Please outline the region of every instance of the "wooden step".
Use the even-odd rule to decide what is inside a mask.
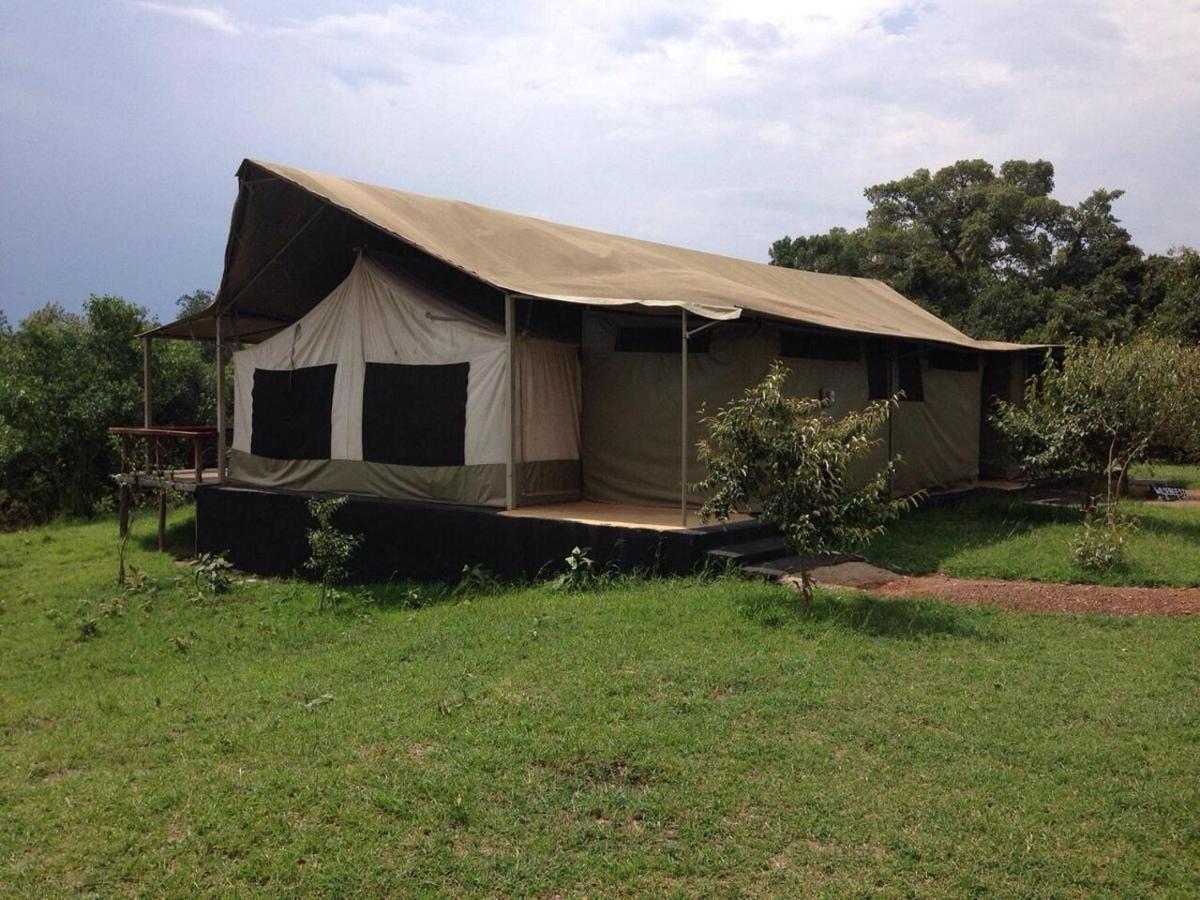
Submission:
[[[781,536],[773,535],[728,544],[708,550],[707,555],[715,560],[740,565],[746,565],[786,555],[787,547]]]
[[[764,559],[742,569],[747,574],[769,578],[777,578],[782,575],[800,572],[801,557],[785,553],[778,556]],[[809,569],[855,561],[862,561],[862,557],[848,554],[826,554],[805,559],[805,567]]]

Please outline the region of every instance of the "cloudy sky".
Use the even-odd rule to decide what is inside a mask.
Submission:
[[[762,260],[773,238],[863,222],[864,186],[967,158],[1047,158],[1057,165],[1057,196],[1072,202],[1099,186],[1128,190],[1117,209],[1139,244],[1152,251],[1200,239],[1200,0],[921,2],[917,0],[781,0],[382,3],[284,0],[207,5],[203,0],[0,0],[0,307],[12,321],[52,299],[77,309],[90,293],[121,293],[167,319],[179,294],[218,283],[239,160],[247,155],[424,193],[458,198],[575,224]]]

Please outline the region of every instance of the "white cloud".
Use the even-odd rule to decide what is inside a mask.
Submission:
[[[229,13],[222,9],[213,7],[179,5],[148,0],[135,0],[135,5],[153,12],[170,16],[213,31],[233,35],[242,34],[242,29]]]
[[[1193,169],[1200,138],[1200,13],[1195,0],[1070,0],[1032,5],[1024,0],[846,0],[612,0],[568,3],[529,0],[496,5],[477,0],[403,3],[249,0],[222,8],[142,0],[101,42],[83,22],[72,54],[57,45],[32,49],[46,28],[33,21],[25,37],[0,35],[0,56],[13,61],[0,88],[0,116],[7,96],[13,110],[0,131],[0,150],[36,184],[57,184],[54,150],[90,169],[108,165],[105,186],[145,222],[169,221],[179,208],[208,223],[203,243],[184,226],[146,230],[156,259],[179,257],[219,271],[234,167],[241,156],[258,156],[420,192],[471,200],[544,217],[759,259],[775,237],[863,222],[865,186],[964,158],[1047,158],[1055,162],[1060,196],[1075,201],[1097,186],[1129,189],[1117,209],[1138,242],[1151,250],[1200,241],[1194,222],[1200,191]],[[161,29],[143,9],[240,39],[200,41],[192,29]],[[36,259],[37,240],[12,232],[9,271]],[[15,223],[43,213],[54,200],[42,191],[9,218]],[[39,285],[46,267],[30,265],[28,284]]]

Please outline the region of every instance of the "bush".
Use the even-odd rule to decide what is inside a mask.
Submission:
[[[790,550],[800,558],[801,589],[806,606],[812,603],[812,581],[803,559],[836,550],[861,548],[883,530],[885,523],[916,502],[916,497],[894,500],[889,493],[893,464],[885,464],[865,485],[856,486],[848,469],[881,442],[877,436],[897,398],[836,418],[826,413],[827,402],[815,398],[787,397],[784,388],[789,370],[777,361],[764,381],[706,420],[710,436],[699,443],[699,457],[710,473],[698,487],[709,495],[701,514],[723,520],[740,508],[758,507],[761,520],[777,525]]]
[[[332,524],[333,515],[349,500],[344,496],[324,500],[310,499],[307,503],[308,511],[316,521],[317,527],[306,532],[311,554],[304,567],[317,574],[321,587],[321,599],[319,609],[323,611],[326,605],[337,605],[342,596],[335,587],[344,582],[348,575],[348,562],[362,541],[362,535],[352,535],[341,531]]]
[[[1095,572],[1104,572],[1123,569],[1127,566],[1127,551],[1131,533],[1137,528],[1134,520],[1111,509],[1102,515],[1088,514],[1081,529],[1069,546],[1073,559],[1084,569]]]
[[[594,560],[589,556],[590,549],[576,546],[568,556],[564,558],[566,569],[552,581],[552,587],[556,590],[571,592],[577,592],[587,590],[597,585],[602,578],[596,567]]]

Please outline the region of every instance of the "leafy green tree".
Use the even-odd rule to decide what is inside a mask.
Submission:
[[[112,490],[110,476],[118,467],[117,451],[106,429],[110,426],[142,422],[142,347],[136,336],[153,324],[145,310],[116,296],[92,296],[78,315],[52,303],[26,317],[16,329],[0,328],[0,525],[16,525],[43,520],[56,513],[90,514],[97,502]],[[192,342],[162,341],[156,344],[154,375],[155,420],[160,422],[189,423],[212,422],[214,374]]]
[[[1145,335],[1125,344],[1096,341],[1068,347],[1061,363],[1049,355],[1041,375],[1028,383],[1022,403],[1000,402],[993,420],[1008,440],[1021,463],[1035,475],[1056,475],[1083,471],[1106,484],[1106,499],[1111,502],[1119,491],[1129,468],[1153,448],[1161,452],[1177,452],[1194,458],[1200,455],[1200,348],[1182,345],[1174,340]]]
[[[1189,247],[1178,247],[1163,255],[1153,255],[1146,260],[1146,274],[1141,286],[1141,306],[1149,320],[1149,327],[1153,332],[1183,340],[1200,342],[1200,253]]]
[[[1121,191],[1097,190],[1075,207],[1053,198],[1054,168],[1048,161],[1009,160],[998,167],[979,159],[960,161],[935,172],[921,168],[906,177],[866,188],[869,205],[866,228],[777,240],[770,248],[771,263],[832,273],[876,277],[968,333],[997,339],[1051,341],[1119,337],[1143,326],[1146,318],[1141,287],[1147,271],[1143,256],[1112,211]]]
[[[349,500],[345,495],[326,499],[309,499],[306,504],[308,511],[315,521],[317,526],[306,531],[311,554],[304,564],[305,568],[315,573],[321,583],[321,597],[319,610],[323,611],[326,605],[336,606],[342,597],[336,587],[345,581],[349,573],[349,561],[363,540],[363,536],[342,532],[332,522],[333,517]]]
[[[769,252],[770,260],[773,265],[824,273],[848,275],[861,277],[870,274],[869,253],[865,229],[847,230],[835,226],[828,233],[796,238],[784,237],[773,244]]]
[[[891,462],[862,485],[856,484],[849,467],[881,442],[877,435],[889,416],[889,402],[877,402],[839,419],[827,414],[824,400],[786,395],[787,368],[777,361],[764,381],[707,419],[708,436],[698,444],[699,457],[709,473],[699,487],[709,496],[701,511],[705,518],[727,519],[735,510],[758,507],[760,520],[777,525],[790,550],[799,557],[804,605],[812,605],[813,587],[807,559],[821,553],[862,547],[883,530],[884,524],[915,501],[890,498]]]
[[[1069,347],[1061,364],[1050,357],[1040,377],[1028,384],[1022,404],[1000,402],[993,419],[1027,469],[1036,474],[1088,473],[1092,478],[1082,530],[1072,542],[1071,553],[1082,567],[1103,570],[1123,565],[1129,530],[1136,524],[1117,510],[1129,468],[1151,452],[1177,452],[1196,458],[1200,451],[1200,348],[1146,335],[1126,344],[1096,341]]]

